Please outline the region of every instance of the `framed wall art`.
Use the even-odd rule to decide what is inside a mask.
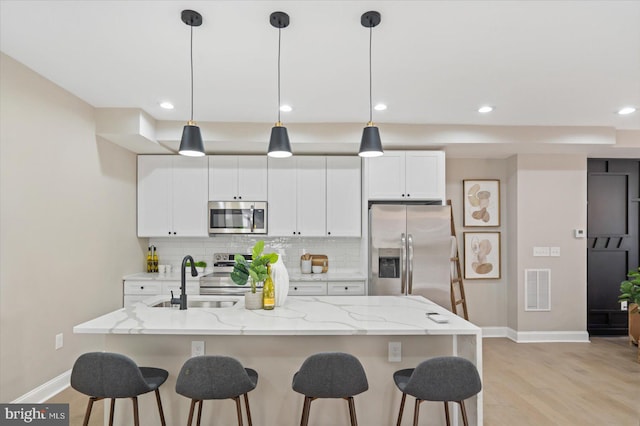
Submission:
[[[464,232],[464,271],[465,279],[499,279],[501,275],[500,233],[501,232]]]
[[[500,181],[496,179],[477,179],[473,180],[463,180],[464,207],[463,222],[463,226],[468,227],[489,227],[500,226]]]

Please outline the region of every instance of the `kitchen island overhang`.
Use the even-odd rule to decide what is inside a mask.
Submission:
[[[393,385],[392,375],[395,370],[412,367],[426,358],[451,354],[471,359],[482,375],[482,348],[481,329],[420,296],[324,296],[320,297],[289,297],[284,305],[272,311],[252,311],[244,309],[241,298],[235,306],[226,308],[191,308],[184,311],[174,308],[152,308],[153,300],[115,311],[74,327],[74,333],[105,334],[103,350],[125,353],[141,364],[168,369],[171,377],[160,392],[172,403],[167,415],[176,424],[184,421],[188,410],[188,401],[174,393],[175,379],[182,364],[190,355],[191,340],[205,341],[206,353],[234,356],[246,366],[256,369],[260,375],[259,387],[249,395],[252,400],[252,415],[266,425],[294,425],[298,423],[302,405],[301,396],[291,390],[291,378],[308,354],[324,351],[341,351],[351,353],[361,360],[369,379],[370,389],[355,399],[361,424],[384,425],[395,423],[401,393]],[[339,402],[316,401],[313,408],[318,424],[325,425],[348,423],[348,409]],[[467,402],[471,424],[482,425],[482,393]],[[204,411],[232,424],[234,413],[232,407],[222,405]],[[402,343],[402,362],[388,362],[388,342]],[[441,403],[428,403],[429,417],[439,418],[444,425],[444,411]],[[449,323],[439,324],[427,318],[432,311],[447,316]],[[122,422],[129,418],[129,410],[121,409]],[[150,420],[142,420],[143,424],[155,424],[152,415]],[[149,412],[153,413],[153,401],[149,401]]]

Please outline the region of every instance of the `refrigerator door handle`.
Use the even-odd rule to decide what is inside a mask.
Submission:
[[[411,234],[408,234],[407,241],[408,239],[408,289],[407,294],[412,294],[413,274],[413,238]]]
[[[401,235],[401,259],[400,266],[401,288],[401,294],[406,296],[406,275],[405,270],[407,254],[406,251],[406,238],[404,232]]]

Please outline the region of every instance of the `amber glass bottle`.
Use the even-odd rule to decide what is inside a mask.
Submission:
[[[267,269],[268,275],[264,282],[263,289],[263,309],[270,310],[274,309],[275,305],[275,288],[274,283],[271,277],[271,266],[267,264]]]

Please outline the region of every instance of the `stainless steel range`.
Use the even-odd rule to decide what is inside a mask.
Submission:
[[[233,270],[234,264],[235,253],[216,253],[213,257],[214,261],[213,268],[213,272],[202,276],[200,279],[200,295],[232,295],[243,294],[251,289],[250,281],[243,286],[235,284],[231,279],[230,275]],[[253,255],[241,253],[249,263]]]

